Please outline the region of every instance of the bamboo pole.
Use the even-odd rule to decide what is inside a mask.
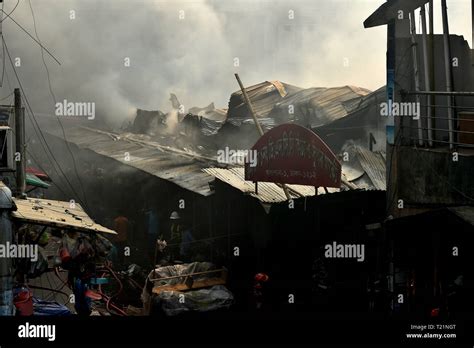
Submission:
[[[236,73],[234,74],[241,89],[244,99],[245,102],[250,112],[260,136],[263,136],[264,134],[263,130],[259,123],[252,105],[251,102],[243,85],[238,74]],[[282,188],[284,192],[287,199],[290,200],[292,199],[285,184],[276,184],[278,185]]]

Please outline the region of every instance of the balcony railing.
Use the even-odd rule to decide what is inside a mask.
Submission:
[[[474,121],[474,106],[455,105],[451,102],[451,106],[447,105],[433,104],[428,102],[420,105],[421,110],[431,110],[424,115],[420,115],[421,120],[427,121],[417,125],[407,125],[400,122],[401,138],[411,142],[415,142],[421,145],[431,147],[436,147],[449,146],[450,150],[458,147],[467,148],[474,148],[474,122],[471,126],[465,127],[466,124]],[[430,101],[432,96],[443,96],[448,98],[463,97],[471,97],[474,105],[474,92],[458,92],[436,91],[411,91],[413,92],[402,91],[401,94],[403,99],[410,95],[422,95],[427,97]],[[449,112],[447,117],[431,116],[432,110],[451,109],[453,117],[449,117]],[[418,136],[407,136],[402,129],[411,129],[419,131]],[[443,129],[442,125],[430,126],[437,123],[436,120],[441,120],[447,123],[447,127]],[[466,114],[472,114],[472,118],[461,117]],[[446,140],[442,137],[443,133],[447,135]],[[463,127],[459,126],[463,123]]]

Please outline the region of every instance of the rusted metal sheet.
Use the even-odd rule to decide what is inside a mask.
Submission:
[[[12,212],[13,219],[21,222],[40,225],[73,230],[81,232],[94,232],[112,234],[116,234],[116,232],[101,225],[96,223],[92,220],[78,203],[34,198],[21,199],[13,198],[18,210]]]
[[[257,182],[271,182],[283,184],[295,184],[319,187],[334,187],[339,188],[341,184],[341,165],[332,151],[315,133],[308,129],[294,124],[283,124],[264,134],[251,149],[256,155],[256,164],[249,161],[245,165],[245,180]]]
[[[269,81],[278,91],[281,97],[285,97],[288,93],[283,83],[279,81],[275,80],[273,81]]]

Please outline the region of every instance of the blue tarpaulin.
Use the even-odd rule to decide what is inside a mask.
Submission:
[[[56,302],[44,301],[37,298],[33,297],[33,306],[34,310],[33,315],[36,316],[67,316],[72,314],[70,310],[67,307]]]

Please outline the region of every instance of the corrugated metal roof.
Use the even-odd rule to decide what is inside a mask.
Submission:
[[[225,121],[216,121],[203,117],[201,120],[200,124],[201,128],[201,132],[206,136],[209,136],[217,134],[217,133],[222,126],[224,122]]]
[[[329,88],[318,87],[303,89],[276,81],[269,82],[268,81],[246,88],[246,89],[260,123],[267,124],[269,129],[278,124],[292,121],[315,127],[323,125],[346,116],[359,105],[363,97],[367,96],[372,91],[354,86],[345,86]],[[239,127],[246,122],[254,122],[243,99],[241,91],[232,93],[229,103],[228,117],[226,121],[234,126]],[[294,114],[289,114],[289,105],[293,106]],[[282,87],[287,94],[282,94]]]
[[[237,167],[228,169],[220,168],[207,168],[203,169],[204,172],[215,177],[221,181],[230,185],[244,193],[256,198],[265,203],[271,203],[282,202],[287,200],[286,196],[282,188],[273,183],[261,182],[258,183],[258,195],[255,191],[255,185],[253,182],[245,180],[244,169],[243,167]],[[315,188],[312,186],[296,185],[287,185],[292,197],[297,198],[298,196],[294,194],[291,194],[291,190],[295,192],[301,197],[310,196],[314,196],[315,192]],[[329,193],[340,191],[338,189],[328,188]],[[318,188],[318,194],[324,194],[325,192],[323,188]]]
[[[187,127],[195,127],[201,131],[204,136],[211,136],[217,134],[220,129],[224,123],[224,121],[220,121],[207,118],[204,116],[200,116],[189,113],[183,119],[180,124],[184,126],[185,132],[187,132]]]
[[[203,117],[203,118],[215,121],[217,121],[224,122],[227,117],[227,109],[221,109],[215,108],[214,103],[212,103],[205,107],[194,107],[190,108],[188,112],[194,115]]]
[[[127,133],[118,135],[118,134],[82,127],[67,130],[67,140],[81,148],[90,150],[100,155],[106,156],[114,159],[125,165],[133,167],[160,178],[172,182],[181,187],[190,191],[206,196],[212,194],[209,188],[208,183],[214,179],[200,169],[217,164],[212,158],[206,157],[193,152],[181,150],[161,145],[155,142],[147,140],[143,136]],[[128,160],[124,153],[129,153],[129,160]],[[64,138],[58,135],[62,141]]]
[[[227,120],[227,124],[240,128],[243,125],[249,125],[254,128],[255,128],[255,123],[253,119],[249,118],[234,117]],[[258,122],[265,132],[275,127],[276,123],[274,119],[272,118],[260,118],[259,117]]]
[[[97,232],[111,234],[116,234],[116,232],[105,227],[95,223],[87,214],[77,202],[73,205],[69,202],[32,198],[21,199],[13,198],[13,200],[17,206],[17,210],[12,212],[12,217],[17,220],[27,223],[35,224],[60,228],[70,229],[82,232]]]
[[[267,117],[274,105],[287,95],[295,92],[301,90],[301,88],[277,81],[267,81],[254,85],[245,88],[254,110],[258,117]],[[228,120],[233,117],[246,118],[250,118],[252,117],[246,104],[243,99],[242,90],[235,91],[237,92],[232,93],[229,101]]]
[[[207,136],[211,136],[216,134],[225,122],[227,118],[227,109],[216,109],[213,102],[207,106],[203,108],[195,107],[189,109],[189,113],[186,115],[182,121],[182,124],[186,124],[188,122],[193,118],[197,118],[198,120],[197,125],[200,129],[203,135]]]
[[[337,118],[330,122],[316,127],[311,127],[317,129],[319,133],[327,131],[331,131],[343,129],[370,127],[371,123],[375,123],[376,119],[379,123],[380,114],[377,112],[373,114],[370,114],[370,118],[374,121],[368,123],[366,119],[368,115],[365,111],[374,105],[378,106],[381,102],[386,100],[386,88],[383,86],[377,90],[360,98],[351,99],[343,103],[347,108],[347,113],[341,117]]]
[[[386,190],[386,169],[384,153],[380,152],[373,152],[356,144],[352,144],[343,148],[343,152],[347,152],[348,160],[346,161],[342,161],[342,171],[346,178],[358,187],[364,189],[369,189]]]
[[[259,194],[255,194],[254,182],[245,181],[243,167],[229,168],[231,169],[217,168],[216,158],[207,157],[193,152],[176,149],[151,141],[144,136],[129,133],[119,134],[88,128],[82,127],[67,130],[67,140],[81,148],[88,149],[100,155],[106,156],[160,178],[174,183],[183,188],[202,195],[207,196],[212,194],[208,184],[216,177],[242,191],[251,195],[264,202],[277,202],[286,201],[286,197],[283,191],[278,185],[271,183],[259,183]],[[368,151],[361,148],[356,153],[360,165],[368,177],[361,181],[360,175],[354,176],[343,166],[343,174],[357,187],[363,189],[374,189],[385,190],[385,162],[381,154]],[[293,185],[287,185],[290,189],[295,191],[301,196],[310,196],[315,194],[313,186]],[[317,194],[325,194],[324,189],[320,188]],[[329,192],[338,192],[338,189],[328,188]],[[129,154],[129,160],[126,160],[125,152]]]
[[[349,158],[352,160],[348,162],[342,162],[342,171],[341,175],[354,185],[354,189],[371,190],[386,190],[385,173],[385,161],[382,153],[378,152],[372,152],[359,146],[354,145],[347,149],[350,153]],[[258,187],[258,194],[255,193],[255,186],[254,182],[246,181],[243,167],[236,167],[232,168],[205,168],[203,171],[230,185],[244,193],[256,198],[263,202],[268,203],[282,202],[287,200],[282,188],[273,183],[259,182]],[[294,191],[300,196],[313,196],[315,192],[314,186],[294,185],[286,185],[289,189]],[[328,188],[329,193],[339,192],[341,189],[333,188]],[[325,194],[324,188],[318,188],[318,194]],[[292,194],[292,198],[298,195]],[[352,189],[348,187],[345,189]]]
[[[378,152],[372,152],[359,146],[356,149],[359,161],[362,167],[372,182],[375,188],[379,190],[386,190],[386,167],[384,158],[382,154]]]
[[[341,86],[343,87],[323,88],[310,88],[298,91],[285,97],[284,99],[277,103],[268,116],[273,117],[285,122],[292,118],[297,122],[300,121],[304,123],[309,124],[313,127],[317,127],[341,118],[347,115],[357,107],[363,97],[369,94],[369,90],[363,88],[352,86]],[[289,114],[289,108],[290,104],[294,109],[294,115]]]

